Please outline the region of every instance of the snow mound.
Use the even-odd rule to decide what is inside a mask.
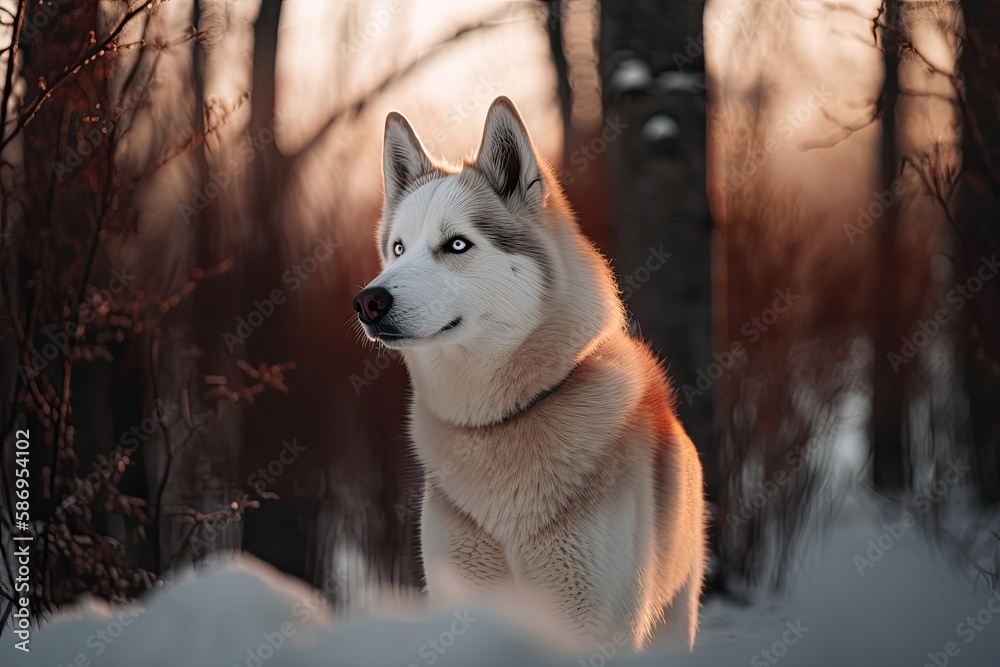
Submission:
[[[612,663],[630,667],[749,665],[759,667],[778,664],[841,667],[845,665],[993,666],[1000,655],[1000,595],[978,588],[941,560],[916,529],[860,518],[841,524],[806,548],[789,585],[789,595],[744,608],[713,600],[703,610],[698,645],[692,654],[672,652],[656,643],[640,656],[612,643],[595,644],[589,654],[568,656],[563,639],[548,641],[555,631],[532,607],[487,600],[467,608],[431,611],[401,603],[364,618],[345,620],[332,615],[319,592],[247,556],[181,577],[176,584],[154,591],[144,599],[145,609],[115,608],[91,600],[33,632],[30,655],[14,649],[11,641],[0,642],[0,665],[218,666],[253,667],[285,666],[466,666],[553,665],[602,667]]]

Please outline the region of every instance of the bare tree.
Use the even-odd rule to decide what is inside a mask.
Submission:
[[[964,13],[965,35],[959,63],[963,84],[962,106],[964,127],[962,147],[963,159],[958,217],[963,241],[957,260],[959,267],[957,274],[964,279],[972,278],[982,265],[982,259],[1000,255],[1000,107],[1000,87],[996,75],[1000,68],[1000,54],[992,44],[1000,28],[1000,4],[993,0],[966,0],[961,4]],[[995,407],[1000,404],[1000,286],[993,280],[983,285],[983,291],[964,313],[960,350],[963,365],[965,389],[969,400],[969,428],[967,434],[981,499],[994,505],[1000,501],[1000,414]]]

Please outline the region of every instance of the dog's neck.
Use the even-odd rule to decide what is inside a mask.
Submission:
[[[593,335],[567,335],[565,327],[553,332],[541,327],[530,335],[518,349],[487,358],[470,350],[442,350],[435,354],[409,355],[407,365],[415,392],[415,398],[440,420],[461,426],[476,427],[495,425],[526,411],[559,389],[584,359],[589,357],[610,335],[607,327],[589,332]],[[558,343],[552,342],[555,335],[562,336]]]
[[[569,373],[569,374],[556,384],[535,394],[527,404],[517,406],[509,412],[496,421],[483,425],[478,427],[488,427],[497,426],[508,422],[533,409],[547,398],[560,390],[573,376],[584,360],[581,360]]]
[[[564,268],[575,278],[558,287],[544,299],[545,320],[522,340],[489,354],[480,349],[464,346],[444,346],[430,350],[417,350],[404,355],[415,392],[415,399],[440,420],[467,427],[486,426],[498,423],[522,412],[559,387],[582,362],[610,337],[625,329],[621,310],[609,304],[619,304],[616,294],[602,294],[601,290],[611,283],[598,272],[606,270],[590,248],[585,262]]]

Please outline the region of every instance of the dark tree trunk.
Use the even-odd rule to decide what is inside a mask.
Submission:
[[[564,128],[568,130],[571,126],[572,98],[572,92],[569,80],[569,66],[564,47],[564,11],[566,4],[565,0],[544,0],[548,8],[546,27],[551,52],[557,80],[557,92]]]
[[[602,2],[600,21],[600,63],[604,102],[604,133],[591,147],[593,152],[606,145],[610,190],[610,246],[628,305],[640,326],[641,333],[666,360],[676,388],[698,385],[699,374],[710,366],[713,352],[711,266],[712,224],[706,197],[706,112],[704,90],[704,61],[701,49],[690,46],[701,41],[703,2],[649,1]],[[679,395],[678,408],[682,422],[700,451],[710,498],[717,498],[718,488],[713,390],[709,389],[691,402]],[[633,71],[649,70],[645,86],[624,88],[616,75],[626,60]]]
[[[288,177],[290,172],[288,161],[277,148],[276,133],[277,105],[275,84],[279,28],[283,2],[279,0],[264,0],[254,28],[253,74],[249,136],[256,146],[244,193],[248,201],[245,224],[249,227],[245,248],[247,298],[243,305],[244,313],[254,312],[254,303],[268,299],[275,289],[288,290],[282,281],[283,270],[303,259],[288,246],[285,224],[294,225],[293,221],[284,219]],[[288,572],[307,579],[307,559],[304,529],[315,517],[296,511],[291,482],[298,470],[290,468],[266,488],[280,497],[265,500],[259,508],[246,515],[243,539],[244,549]],[[245,454],[240,479],[249,481],[258,469],[265,469],[281,453],[284,441],[316,450],[309,433],[320,429],[297,409],[304,397],[299,394],[315,390],[298,383],[297,369],[290,373],[290,393],[264,392],[246,412]],[[293,316],[292,303],[286,303],[254,331],[246,343],[246,360],[253,366],[291,361],[294,344],[290,322]]]
[[[1000,85],[996,74],[1000,69],[1000,54],[995,45],[996,36],[1000,33],[1000,3],[995,0],[966,0],[962,3],[967,33],[960,57],[959,66],[965,86],[963,148],[963,166],[958,217],[964,241],[959,254],[958,278],[963,282],[975,275],[984,260],[1000,256]],[[969,401],[969,438],[973,471],[982,501],[994,504],[1000,502],[1000,348],[1000,285],[994,279],[983,282],[983,290],[963,311],[959,358],[964,361],[964,381]]]
[[[877,232],[878,280],[876,285],[873,318],[874,362],[872,432],[873,468],[873,482],[876,488],[890,490],[907,488],[910,483],[910,464],[905,432],[905,367],[894,369],[889,359],[890,353],[898,352],[899,342],[906,332],[899,307],[897,242],[899,219],[899,206],[889,205],[881,219]],[[898,69],[899,65],[899,28],[897,0],[885,0],[882,18],[881,44],[883,52],[884,80],[879,106],[882,122],[880,192],[892,192],[892,182],[898,177],[900,161],[897,148],[896,108],[899,95]]]
[[[589,145],[593,153],[606,152],[610,208],[609,243],[628,307],[637,321],[640,333],[664,359],[678,394],[677,407],[681,420],[700,453],[707,492],[714,508],[720,496],[714,385],[695,396],[682,388],[699,386],[699,373],[705,374],[713,360],[712,224],[706,192],[706,110],[702,20],[703,1],[614,1],[601,2],[599,52],[605,122],[601,132]],[[621,84],[623,68],[649,75],[639,86]],[[718,553],[718,531],[711,531],[712,553]]]

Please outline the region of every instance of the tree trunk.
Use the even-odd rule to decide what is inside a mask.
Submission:
[[[899,342],[905,333],[898,303],[899,296],[897,286],[899,277],[897,247],[899,206],[891,205],[886,208],[877,231],[878,279],[876,286],[873,319],[874,362],[872,430],[873,482],[876,488],[890,490],[909,488],[910,480],[910,463],[904,431],[905,415],[905,366],[895,370],[889,360],[890,353],[898,352]],[[897,177],[900,163],[897,146],[896,107],[899,94],[898,70],[899,66],[899,28],[897,0],[885,0],[881,41],[885,77],[879,107],[882,119],[880,192],[892,192],[892,184]]]
[[[711,364],[713,350],[711,268],[712,223],[706,198],[706,127],[703,54],[689,45],[701,39],[703,2],[643,1],[629,0],[601,3],[600,56],[605,122],[601,137],[590,145],[593,153],[606,146],[610,187],[610,245],[627,303],[640,325],[641,333],[666,360],[675,387],[696,386],[701,372]],[[684,425],[700,452],[710,498],[717,499],[718,487],[713,390],[689,401],[680,393],[677,407]],[[622,71],[649,74],[641,86],[622,86]]]
[[[601,2],[599,52],[603,99],[604,124],[600,134],[588,146],[593,153],[606,152],[610,208],[609,244],[628,308],[636,318],[639,332],[664,359],[678,394],[677,407],[682,423],[699,451],[711,506],[716,508],[720,490],[714,386],[695,396],[682,389],[699,386],[699,374],[705,374],[713,360],[712,222],[708,206],[706,184],[706,112],[704,59],[701,45],[704,2],[667,0],[644,1]],[[718,532],[711,532],[712,553],[718,553]]]
[[[964,241],[959,254],[958,278],[961,283],[975,275],[984,260],[1000,256],[1000,106],[1000,88],[997,77],[1000,66],[1000,53],[995,46],[996,35],[1000,34],[1000,3],[995,0],[966,0],[962,3],[966,27],[966,37],[958,63],[965,86],[963,148],[963,167],[958,218]],[[969,431],[966,436],[970,443],[973,473],[982,501],[994,504],[1000,502],[1000,397],[1000,286],[995,279],[983,282],[983,290],[963,312],[959,359],[964,361],[964,380],[969,402]]]

